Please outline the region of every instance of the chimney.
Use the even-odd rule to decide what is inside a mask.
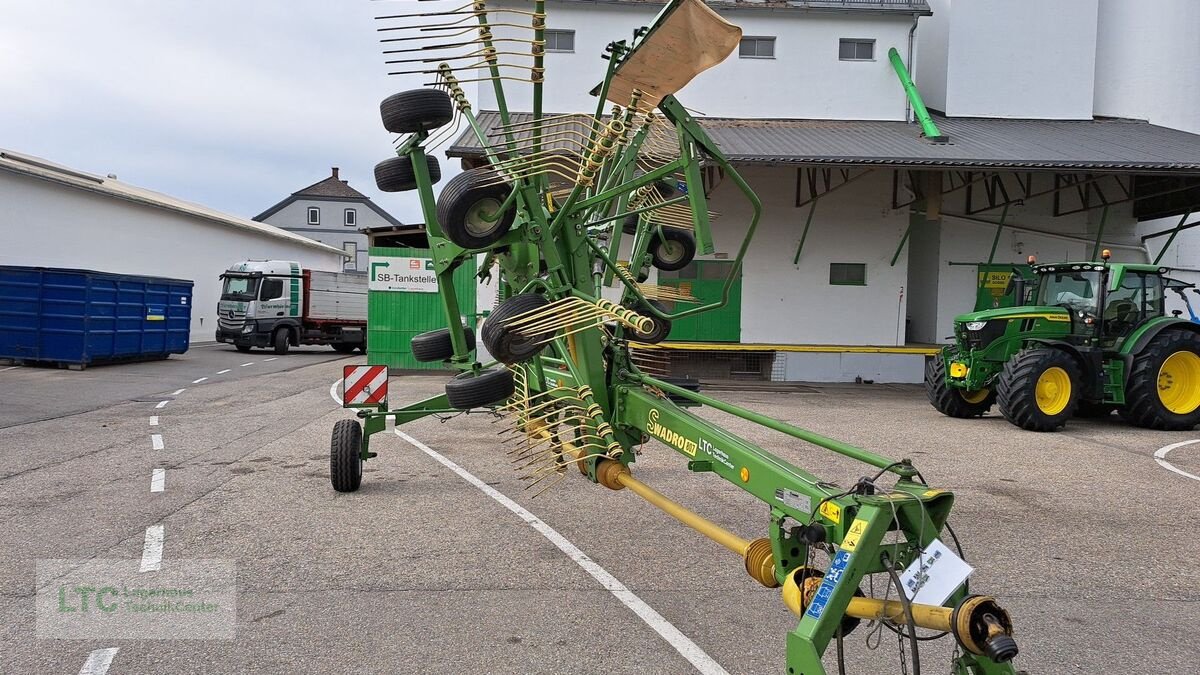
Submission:
[[[339,168],[337,167],[332,167],[332,177],[335,179],[339,179]]]

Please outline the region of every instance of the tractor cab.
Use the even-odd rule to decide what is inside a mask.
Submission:
[[[1165,288],[1164,275],[1168,269],[1150,265],[1105,263],[1065,263],[1034,266],[1033,270],[1037,278],[1036,305],[1047,308],[1065,309],[1072,321],[1071,342],[1107,349],[1117,349],[1124,340],[1146,321],[1165,315]]]

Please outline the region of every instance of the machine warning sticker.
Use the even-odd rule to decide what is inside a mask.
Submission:
[[[775,499],[784,505],[805,513],[811,513],[811,504],[809,498],[795,491],[784,488],[777,488],[775,491]]]
[[[819,513],[827,518],[835,524],[840,524],[841,520],[841,507],[835,503],[828,501],[821,503]]]
[[[841,548],[845,551],[852,552],[856,549],[859,540],[866,529],[868,524],[865,520],[856,518],[851,525],[841,544]]]
[[[840,581],[850,560],[851,554],[845,551],[838,551],[835,555],[831,564],[823,579],[821,584],[809,605],[805,615],[814,619],[820,619],[837,585]]]

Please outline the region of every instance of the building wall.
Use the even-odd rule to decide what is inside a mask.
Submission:
[[[335,271],[341,269],[341,256],[333,252],[325,253],[310,247],[173,212],[129,202],[7,172],[0,172],[0,230],[5,238],[0,250],[0,265],[60,267],[177,278],[194,281],[191,327],[191,341],[213,341],[216,328],[216,308],[221,285],[218,277],[230,264],[249,259],[277,259],[298,261],[305,268]]]
[[[677,95],[684,105],[695,105],[704,115],[721,117],[903,120],[907,100],[886,56],[892,46],[906,56],[908,32],[914,22],[911,16],[759,10],[722,11],[722,17],[742,27],[744,36],[775,36],[775,59],[740,58],[736,51],[723,63],[700,75]],[[552,112],[594,112],[597,100],[587,93],[602,81],[608,62],[600,58],[608,42],[631,38],[633,29],[648,24],[660,8],[652,5],[617,5],[548,2],[547,28],[575,30],[575,53],[547,53],[544,110]],[[839,38],[875,38],[875,60],[861,62],[839,61]],[[530,86],[506,80],[505,89],[511,110],[528,110],[531,101]],[[490,82],[479,83],[479,109],[496,109],[496,100]],[[529,30],[495,29],[497,37],[529,39]],[[529,64],[527,59],[512,59],[514,63]]]
[[[946,111],[948,62],[950,25],[950,0],[927,0],[934,15],[920,18],[916,38],[915,68],[910,64],[915,82],[928,108],[940,111]]]
[[[267,223],[338,248],[343,248],[346,243],[353,242],[356,247],[355,269],[362,271],[367,270],[368,248],[368,238],[357,229],[390,225],[388,221],[364,203],[355,201],[308,200],[297,200],[266,219]],[[312,226],[308,224],[308,207],[321,208],[321,226]],[[344,226],[344,211],[347,207],[356,210],[357,218],[355,226]]]

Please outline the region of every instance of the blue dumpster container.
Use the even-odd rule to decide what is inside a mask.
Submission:
[[[82,368],[94,363],[117,360],[166,358],[169,354],[182,354],[188,350],[191,312],[193,281],[81,270],[11,266],[0,266],[0,358],[21,362],[46,362]]]

